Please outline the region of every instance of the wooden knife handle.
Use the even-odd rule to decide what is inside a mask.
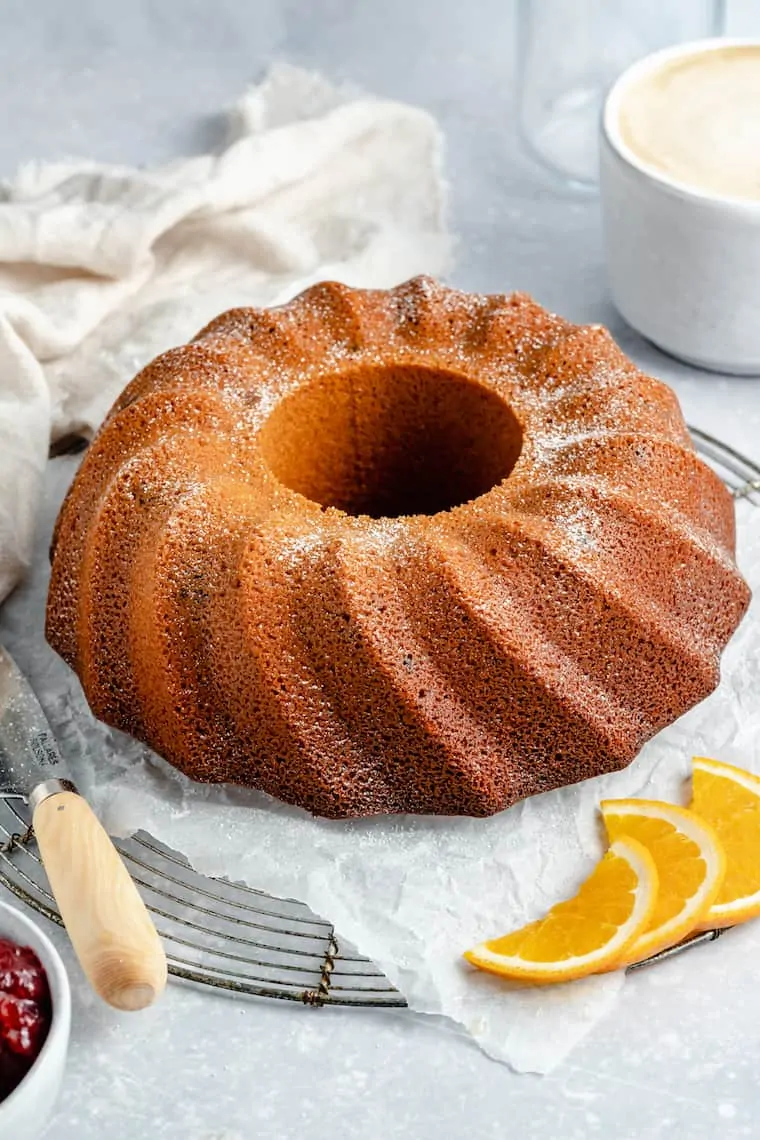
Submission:
[[[85,799],[75,792],[61,791],[42,800],[33,811],[33,827],[50,884],[75,951],[90,983],[102,999],[119,1010],[139,1010],[151,1004],[164,989],[167,977],[166,957],[159,937],[139,893],[111,840]]]

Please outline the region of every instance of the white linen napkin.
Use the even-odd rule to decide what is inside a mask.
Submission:
[[[178,161],[153,169],[117,167],[82,161],[29,164],[0,191],[0,601],[28,567],[49,442],[74,431],[92,434],[122,387],[157,353],[191,338],[207,321],[229,306],[279,304],[316,280],[335,278],[354,286],[387,287],[419,272],[441,273],[450,249],[443,219],[443,187],[440,171],[441,137],[434,119],[421,109],[339,91],[317,75],[279,64],[233,108],[229,141],[221,152]]]

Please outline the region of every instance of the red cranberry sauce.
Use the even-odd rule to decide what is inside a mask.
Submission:
[[[0,1100],[10,1095],[32,1066],[44,1043],[50,1026],[52,1014],[49,986],[44,968],[34,951],[0,938]]]

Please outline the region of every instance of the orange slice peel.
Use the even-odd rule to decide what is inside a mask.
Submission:
[[[465,952],[464,957],[473,965],[483,970],[506,977],[536,983],[565,982],[610,969],[648,927],[655,909],[658,890],[657,868],[651,853],[637,840],[624,836],[613,843],[574,897],[552,907],[545,917],[504,936],[484,942]]]
[[[609,839],[613,842],[624,836],[637,840],[649,851],[657,868],[659,885],[656,903],[649,925],[625,951],[614,965],[623,967],[638,962],[680,942],[696,929],[713,904],[720,890],[726,870],[726,857],[717,832],[708,822],[685,808],[661,801],[638,799],[605,800],[600,805]]]
[[[716,899],[699,924],[700,929],[720,928],[740,923],[760,915],[760,777],[738,767],[703,757],[695,757],[693,761],[693,796],[691,809],[714,828],[726,852],[727,864],[726,873]]]

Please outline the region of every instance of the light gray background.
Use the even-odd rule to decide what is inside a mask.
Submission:
[[[207,149],[220,141],[221,112],[272,59],[287,59],[390,96],[422,103],[438,116],[447,134],[453,227],[461,239],[454,284],[482,291],[522,288],[573,320],[606,322],[631,356],[676,386],[689,419],[760,458],[760,381],[709,377],[669,361],[623,327],[605,296],[596,200],[563,195],[517,152],[513,129],[514,7],[504,0],[137,0],[119,5],[103,0],[4,0],[0,41],[0,173],[8,176],[21,161],[78,154],[116,162],[147,163]],[[731,977],[731,939],[703,951],[704,989],[700,1003],[679,1001],[680,965],[663,965],[629,983],[614,1015],[552,1077],[515,1077],[458,1036],[412,1015],[308,1010],[272,1003],[235,1001],[173,985],[160,1006],[144,1015],[122,1018],[96,1004],[84,985],[61,932],[52,934],[66,955],[74,985],[74,1029],[69,1069],[59,1114],[46,1135],[52,1140],[212,1140],[360,1138],[562,1138],[753,1137],[759,1135],[760,1004]],[[729,31],[760,34],[758,0],[729,0]]]

